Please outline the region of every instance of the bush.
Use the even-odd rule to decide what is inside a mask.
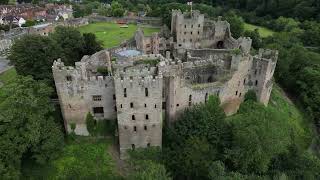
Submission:
[[[107,67],[98,67],[97,70],[98,74],[99,72],[100,74],[105,76],[108,75],[108,71]]]
[[[243,101],[252,101],[257,102],[257,98],[256,94],[254,90],[250,90],[245,94],[245,98],[244,96],[245,100]]]
[[[90,114],[92,113],[88,113],[86,119],[86,123],[88,131],[91,136],[102,136],[113,135],[115,134],[116,126],[117,128],[116,120],[108,120],[106,119],[102,120],[98,120],[94,119],[94,117]]]
[[[89,112],[86,117],[86,121],[87,129],[90,135],[93,136],[95,135],[96,129],[96,121],[90,112]]]

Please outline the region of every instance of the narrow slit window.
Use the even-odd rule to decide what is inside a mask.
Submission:
[[[148,92],[148,88],[145,88],[145,96],[148,97],[149,93]]]
[[[145,124],[144,129],[146,132],[147,130],[147,126]]]
[[[132,120],[135,120],[135,115],[132,115]]]
[[[133,108],[134,106],[132,101],[130,104],[130,108]]]
[[[128,89],[124,88],[124,97],[127,97],[127,90]]]
[[[258,80],[255,81],[255,86],[259,85],[258,84]]]
[[[123,108],[122,104],[120,104],[120,108]]]
[[[133,132],[137,132],[137,127],[135,125],[133,130],[135,131]]]
[[[146,114],[145,119],[148,120],[149,118],[148,114]]]
[[[192,101],[192,95],[189,95],[189,101]]]
[[[130,145],[132,146],[132,150],[135,150],[135,144]]]
[[[238,95],[238,91],[236,91],[236,95]]]

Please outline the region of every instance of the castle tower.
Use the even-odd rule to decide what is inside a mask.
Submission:
[[[120,157],[121,159],[126,158],[126,151],[132,149],[139,148],[143,148],[151,146],[161,146],[162,142],[162,74],[157,72],[157,67],[147,67],[143,66],[136,66],[128,68],[120,69],[116,73],[115,80],[115,84],[117,104],[118,132],[119,130]]]
[[[174,35],[174,40],[177,44],[177,48],[183,48],[187,49],[194,48],[200,44],[203,34],[204,19],[204,15],[199,13],[199,11],[186,12],[183,13],[179,10],[173,10],[172,13],[172,17],[171,30],[173,37]]]

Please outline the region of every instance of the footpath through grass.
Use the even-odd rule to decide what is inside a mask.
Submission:
[[[275,32],[267,28],[263,27],[250,24],[246,23],[244,24],[244,28],[245,30],[254,31],[256,29],[258,29],[258,31],[261,37],[265,38],[266,37],[272,36],[274,33]]]
[[[90,32],[95,34],[98,40],[102,41],[103,45],[105,48],[109,48],[114,47],[119,45],[124,41],[129,39],[133,37],[135,32],[138,28],[137,25],[131,24],[128,25],[128,28],[121,28],[119,24],[106,22],[97,22],[99,23],[94,23],[84,26],[78,28],[78,30],[82,33],[88,33]],[[155,32],[159,32],[161,30],[158,28],[151,28],[143,27],[143,32],[144,30],[145,35],[150,35]]]
[[[105,180],[114,179],[121,179],[121,177],[116,173],[115,169],[115,165],[110,154],[109,154],[107,150],[112,143],[112,139],[99,139],[91,137],[77,137],[73,139],[68,139],[65,146],[60,154],[59,154],[57,159],[50,162],[46,165],[40,166],[31,161],[27,161],[23,166],[22,175],[22,179],[107,179]]]

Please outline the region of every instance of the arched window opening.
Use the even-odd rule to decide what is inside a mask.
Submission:
[[[217,44],[217,48],[219,49],[223,49],[224,47],[224,42],[222,41],[218,41]]]

